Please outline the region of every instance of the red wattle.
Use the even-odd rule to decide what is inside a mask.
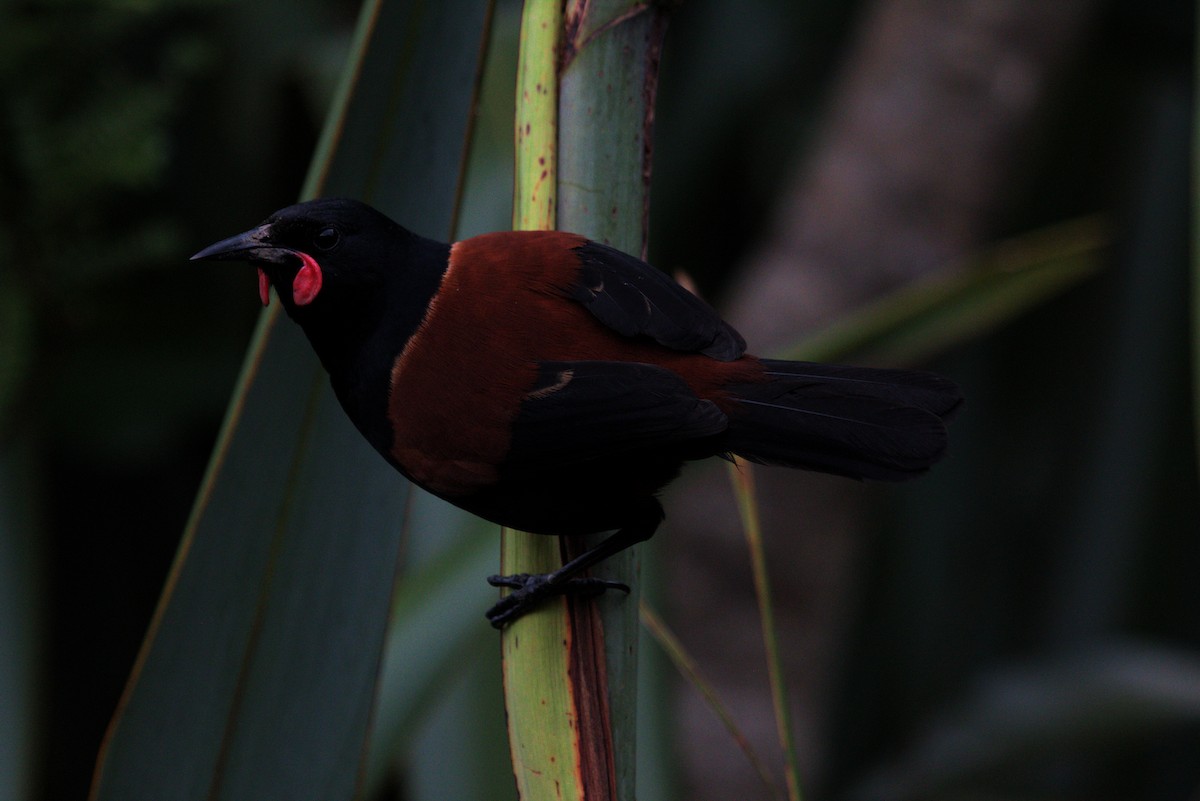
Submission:
[[[269,294],[270,284],[267,276],[262,268],[258,268],[258,285],[260,298],[263,306],[265,307],[269,305]]]
[[[319,264],[310,256],[302,252],[295,252],[302,262],[302,266],[296,275],[293,282],[293,301],[298,306],[304,306],[312,302],[321,289],[323,277]]]

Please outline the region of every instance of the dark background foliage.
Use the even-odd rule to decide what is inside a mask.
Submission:
[[[651,260],[667,269],[686,268],[753,341],[777,348],[893,286],[954,268],[996,239],[1100,211],[1113,238],[1099,276],[978,341],[956,346],[935,365],[964,383],[971,405],[956,427],[952,462],[905,492],[845,491],[823,479],[764,476],[771,512],[806,767],[815,797],[1194,798],[1200,783],[1196,657],[1200,627],[1198,492],[1188,330],[1189,154],[1192,146],[1193,6],[1183,0],[1066,2],[915,3],[690,0],[676,11],[664,58],[656,144]],[[12,754],[29,798],[78,798],[170,564],[256,317],[253,277],[242,269],[187,264],[187,254],[295,200],[358,10],[353,3],[143,2],[12,2],[0,15],[0,65],[5,87],[0,131],[0,431],[0,606],[9,670]],[[771,744],[755,643],[756,625],[731,525],[681,490],[664,539],[673,617],[757,740]],[[752,797],[761,791],[686,689],[677,700],[686,798]],[[832,497],[832,511],[795,495]]]

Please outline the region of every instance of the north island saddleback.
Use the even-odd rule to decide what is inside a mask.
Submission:
[[[494,523],[546,535],[577,535],[616,531],[600,544],[547,575],[490,576],[489,583],[512,590],[486,613],[498,629],[554,594],[598,592],[623,585],[582,575],[590,566],[652,535],[665,516],[657,496],[689,460],[736,454],[750,461],[873,480],[901,481],[926,472],[947,450],[946,422],[962,403],[955,384],[930,373],[760,359],[746,353],[744,338],[697,297],[643,261],[575,234],[550,231],[498,232],[447,244],[417,236],[360,201],[323,198],[279,210],[257,228],[214,244],[191,258],[247,261],[257,266],[261,301],[273,286],[286,311],[307,335],[351,421],[376,450],[405,477],[439,497]]]

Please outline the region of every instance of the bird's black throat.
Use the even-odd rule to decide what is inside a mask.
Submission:
[[[348,415],[372,445],[388,458],[393,440],[387,418],[391,372],[396,360],[423,320],[448,268],[450,246],[401,230],[388,246],[369,256],[374,260],[375,281],[350,285],[331,280],[310,305],[298,306],[280,293],[286,312],[300,325],[330,377],[333,390]],[[322,260],[322,267],[334,275],[339,269],[337,253]]]

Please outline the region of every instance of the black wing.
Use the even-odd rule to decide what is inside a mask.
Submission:
[[[608,246],[593,242],[589,242],[575,249],[582,262],[581,284],[572,291],[572,298],[581,303],[604,324],[627,337],[645,335],[671,349],[700,353],[721,361],[733,361],[744,354],[747,345],[739,333],[719,317],[711,307],[663,273],[640,260]]]
[[[510,450],[505,459],[505,469],[520,472],[521,468],[565,465],[687,442],[723,433],[729,420],[713,402],[696,397],[683,380],[669,370],[648,364],[597,361],[541,362],[537,386],[526,394],[513,425]]]

